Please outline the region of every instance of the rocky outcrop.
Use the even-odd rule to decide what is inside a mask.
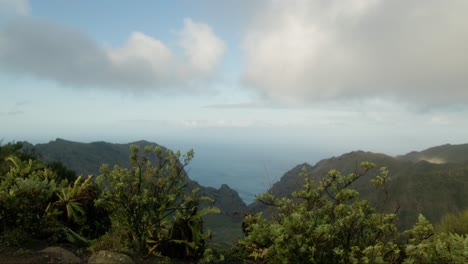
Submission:
[[[200,188],[200,194],[211,198],[214,200],[214,204],[209,204],[209,206],[215,206],[221,209],[221,213],[227,215],[233,215],[240,212],[244,212],[247,210],[247,206],[240,197],[238,192],[232,189],[228,185],[224,184],[218,189],[210,187],[204,187]]]
[[[45,261],[46,263],[69,264],[77,264],[81,263],[81,259],[78,257],[73,253],[68,250],[61,247],[48,247],[41,251],[44,255]]]

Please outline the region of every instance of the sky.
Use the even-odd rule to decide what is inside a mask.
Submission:
[[[172,147],[201,146],[205,144],[233,145],[280,151],[286,148],[300,152],[309,149],[334,154],[360,149],[397,155],[446,143],[456,144],[468,142],[468,17],[468,1],[462,0],[308,0],[258,0],[218,1],[214,0],[126,1],[0,0],[0,137],[4,142],[25,140],[35,143],[43,143],[59,138],[84,142],[98,141],[127,142],[145,139]]]

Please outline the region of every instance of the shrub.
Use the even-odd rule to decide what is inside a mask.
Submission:
[[[440,222],[436,227],[436,230],[440,232],[453,233],[455,233],[460,235],[464,234],[468,234],[468,210],[466,210],[459,213],[447,214],[449,215],[444,216]]]
[[[197,190],[186,192],[186,177],[184,169],[193,157],[192,150],[182,157],[179,151],[175,153],[168,150],[164,151],[160,147],[146,146],[141,157],[138,146],[132,144],[130,160],[131,164],[129,170],[116,165],[111,171],[105,164],[101,169],[102,174],[97,181],[103,192],[97,202],[109,211],[114,232],[118,230],[125,235],[121,237],[131,243],[131,248],[138,254],[152,253],[156,255],[175,256],[182,258],[198,259],[202,256],[205,245],[205,237],[203,233],[203,223],[200,217],[207,213],[216,212],[216,208],[208,208],[198,211],[199,202],[207,198],[197,196]]]
[[[275,263],[337,263],[398,262],[400,250],[396,242],[398,234],[396,227],[393,222],[397,214],[385,214],[377,211],[366,201],[360,200],[358,192],[348,188],[352,183],[364,175],[376,165],[369,163],[362,163],[360,171],[346,176],[335,170],[331,170],[317,185],[304,168],[302,175],[305,179],[305,184],[302,190],[293,193],[293,198],[278,198],[268,193],[261,195],[257,200],[274,208],[277,212],[269,219],[265,218],[260,214],[251,215],[245,219],[247,236],[238,243],[245,253],[244,257],[262,262]],[[388,171],[383,168],[380,175],[373,182],[379,188],[385,191],[388,181]]]

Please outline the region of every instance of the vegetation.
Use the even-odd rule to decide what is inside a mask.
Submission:
[[[182,156],[180,152],[174,153],[157,147],[147,146],[141,156],[139,152],[139,147],[135,145],[131,146],[130,168],[122,168],[116,165],[112,171],[106,165],[102,165],[102,174],[95,183],[92,176],[85,178],[81,176],[73,180],[73,172],[59,163],[53,163],[49,166],[32,157],[17,155],[22,144],[10,144],[0,148],[3,159],[0,164],[4,171],[0,176],[0,243],[4,245],[21,245],[31,239],[47,240],[52,243],[66,241],[77,246],[90,246],[91,250],[106,249],[139,255],[152,254],[159,256],[172,257],[196,260],[206,256],[206,241],[210,234],[204,230],[203,216],[210,213],[218,213],[219,209],[212,207],[199,208],[200,201],[212,202],[211,199],[198,195],[198,189],[188,190],[186,184],[187,177],[184,169],[193,157],[193,150]]]
[[[12,143],[0,147],[0,244],[4,246],[22,245],[29,240],[38,239],[52,243],[65,242],[94,251],[104,249],[121,252],[138,257],[150,255],[166,258],[180,258],[188,261],[267,263],[468,263],[468,211],[446,215],[435,228],[423,215],[419,215],[417,222],[405,231],[400,230],[397,222],[401,214],[399,207],[391,209],[392,194],[389,173],[386,167],[376,171],[374,163],[364,162],[350,174],[344,174],[334,169],[328,171],[324,177],[318,177],[305,167],[299,174],[303,181],[303,188],[281,198],[268,192],[258,197],[257,201],[270,208],[262,213],[246,214],[242,227],[238,226],[237,232],[243,231],[244,235],[230,251],[223,252],[224,256],[215,252],[220,248],[210,248],[207,243],[211,233],[206,231],[204,219],[226,219],[226,223],[215,223],[235,228],[226,215],[203,218],[206,214],[219,213],[219,209],[208,205],[214,201],[201,195],[195,185],[188,180],[185,169],[194,156],[192,149],[184,155],[155,146],[148,146],[143,149],[135,144],[131,146],[129,167],[102,165],[100,177],[76,177],[75,173],[60,163],[43,163],[30,154],[21,154],[21,143]],[[366,184],[373,185],[375,189],[371,196],[377,203],[363,199],[354,187]],[[435,174],[426,168],[435,166],[422,162],[418,166],[427,171],[425,181],[430,181]],[[459,172],[451,174],[458,179],[463,176]]]
[[[264,194],[257,199],[272,208],[272,216],[266,219],[261,213],[248,216],[245,220],[245,238],[239,241],[236,253],[238,257],[249,262],[262,263],[467,263],[468,234],[458,235],[443,232],[435,233],[431,224],[421,215],[417,224],[410,230],[400,233],[394,223],[398,216],[397,211],[390,213],[383,213],[388,197],[388,185],[390,180],[386,169],[382,168],[377,176],[370,181],[381,193],[381,205],[378,211],[372,207],[367,200],[359,200],[359,193],[348,186],[368,173],[375,165],[371,163],[363,162],[360,170],[345,176],[335,170],[329,171],[327,175],[317,183],[308,174],[307,169],[302,172],[305,182],[303,189],[293,193],[291,198],[278,198],[268,193]]]
[[[139,146],[131,145],[131,167],[127,169],[116,166],[111,171],[105,164],[101,170],[102,174],[98,179],[98,184],[104,192],[96,202],[111,212],[112,232],[128,234],[129,248],[138,253],[153,253],[163,256],[198,259],[203,255],[205,242],[207,235],[203,231],[203,222],[200,217],[206,214],[218,212],[216,208],[208,207],[198,211],[198,204],[208,198],[197,196],[197,189],[187,193],[185,186],[186,178],[184,168],[193,157],[193,150],[181,157],[180,151],[174,154],[169,150],[164,151],[159,147],[146,146],[142,156],[139,155]],[[154,154],[154,162],[151,162],[151,154]]]
[[[60,240],[79,241],[86,244],[87,238],[92,238],[103,233],[106,214],[101,213],[94,205],[94,200],[99,196],[99,191],[89,177],[86,181],[80,177],[74,181],[69,183],[67,179],[31,156],[17,155],[17,150],[21,147],[20,143],[3,146],[0,152],[4,153],[4,158],[0,163],[4,169],[8,167],[8,171],[0,176],[0,238],[3,243],[9,245],[19,245],[33,238],[55,241]],[[56,167],[63,168],[63,165],[57,163]],[[99,222],[96,217],[100,218]]]
[[[460,234],[458,235],[468,234],[468,210],[464,210],[464,211],[457,213],[451,213],[444,216],[440,222],[436,227],[436,230],[442,232]]]

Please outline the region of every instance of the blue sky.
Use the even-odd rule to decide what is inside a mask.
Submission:
[[[36,143],[47,142],[58,137],[78,141],[98,141],[125,142],[146,139],[165,145],[188,146],[205,142],[254,146],[278,145],[278,151],[286,145],[302,149],[319,147],[328,153],[339,153],[359,149],[398,154],[446,143],[466,143],[468,104],[468,15],[468,2],[463,0],[442,1],[434,0],[408,1],[359,0],[261,1],[96,1],[0,0],[0,137],[7,141],[27,140]]]

